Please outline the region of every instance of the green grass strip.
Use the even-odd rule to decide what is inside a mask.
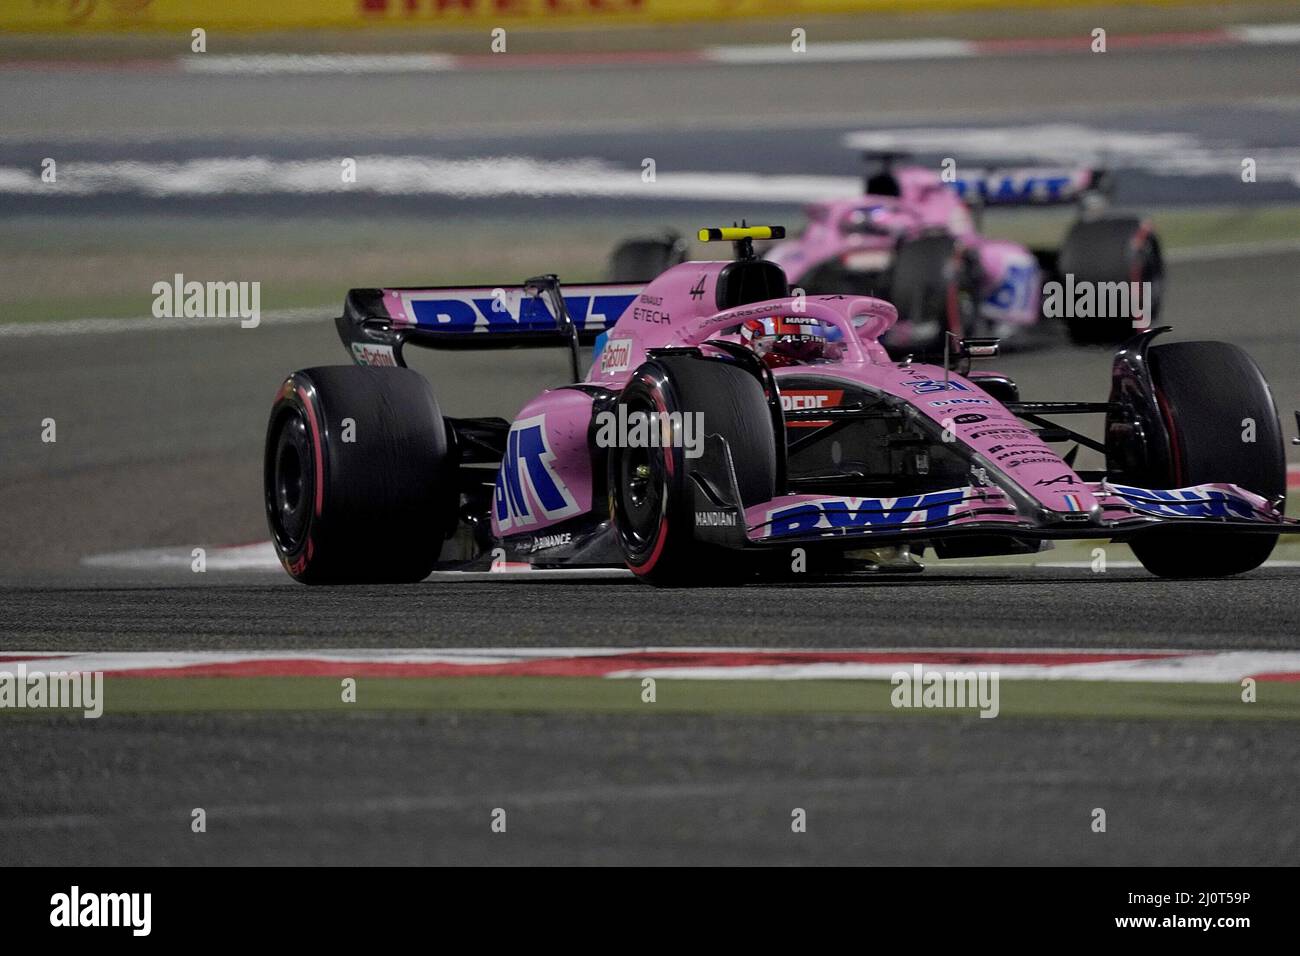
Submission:
[[[105,719],[124,714],[233,712],[403,712],[642,714],[892,715],[897,719],[979,719],[975,710],[901,709],[891,706],[891,684],[880,680],[657,680],[654,703],[643,702],[640,679],[500,677],[357,679],[355,703],[343,702],[342,680],[331,678],[131,678],[109,676],[104,686]],[[1300,720],[1300,682],[1265,682],[1257,686],[1257,703],[1242,702],[1242,689],[1235,684],[1006,680],[1000,682],[1000,717],[1144,719]],[[35,715],[41,711],[0,710],[0,715]]]

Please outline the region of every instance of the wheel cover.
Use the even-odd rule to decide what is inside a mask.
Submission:
[[[641,553],[650,549],[658,536],[664,510],[666,491],[666,478],[662,456],[656,447],[633,447],[614,450],[616,486],[613,490],[614,523],[625,546],[630,553]],[[648,408],[629,408],[629,414],[636,411],[646,412]]]
[[[295,408],[288,411],[281,417],[273,446],[268,486],[266,490],[268,511],[277,546],[286,553],[295,553],[305,544],[311,522],[313,494],[316,479],[308,426],[300,409]]]

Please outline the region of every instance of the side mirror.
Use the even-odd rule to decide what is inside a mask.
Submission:
[[[1000,338],[959,338],[951,332],[944,334],[944,344],[943,367],[963,375],[967,374],[973,359],[995,358],[1000,352]]]
[[[958,344],[958,353],[960,357],[970,359],[994,358],[1000,353],[1000,339],[994,338],[971,338],[961,340]]]

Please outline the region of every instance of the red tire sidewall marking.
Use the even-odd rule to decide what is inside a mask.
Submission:
[[[671,489],[669,480],[666,480],[661,507],[662,512],[654,548],[649,556],[638,565],[628,560],[628,566],[635,574],[642,576],[652,572],[662,555],[670,527],[667,514]],[[651,396],[657,409],[661,415],[667,415],[667,403],[658,384],[645,377],[639,380],[647,385]],[[675,473],[674,449],[670,446],[662,446],[661,451],[664,458],[665,474],[670,480]]]
[[[323,476],[323,447],[320,436],[320,429],[313,405],[305,391],[298,389],[298,395],[304,409],[306,411],[313,451],[314,467],[313,482],[314,486],[314,513],[318,517],[322,514],[324,485]]]
[[[309,439],[312,446],[313,464],[313,511],[315,518],[320,518],[323,508],[324,481],[323,466],[323,444],[320,436],[321,426],[317,419],[314,405],[306,389],[299,384],[293,388],[293,397],[307,418]],[[295,576],[305,570],[314,554],[315,523],[314,519],[309,525],[302,552],[286,566],[290,573]]]
[[[1169,404],[1162,390],[1156,385],[1155,390],[1157,402],[1164,420],[1169,438],[1170,452],[1172,458],[1173,472],[1172,479],[1175,487],[1182,487],[1184,482],[1183,473],[1183,465],[1176,424]]]
[[[1142,278],[1143,257],[1142,253],[1152,230],[1151,223],[1144,222],[1139,225],[1138,231],[1134,235],[1132,242],[1132,262],[1130,270],[1130,281],[1135,284],[1140,283]],[[1150,317],[1137,314],[1134,319],[1140,319],[1149,321]]]

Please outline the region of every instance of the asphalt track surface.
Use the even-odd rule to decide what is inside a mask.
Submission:
[[[266,575],[205,575],[203,585],[189,584],[190,572],[177,572],[173,582],[132,583],[129,579],[62,587],[11,587],[4,590],[6,646],[47,650],[205,649],[540,646],[931,647],[1292,649],[1296,642],[1295,567],[1266,568],[1236,581],[1161,582],[1139,569],[1112,569],[1102,576],[1087,569],[946,569],[940,563],[926,574],[849,583],[657,591],[633,582],[464,583],[428,582],[418,586],[305,589]]]
[[[324,717],[281,715],[177,716],[68,721],[36,717],[0,736],[0,862],[200,865],[242,863],[412,863],[821,864],[1291,864],[1298,849],[1293,777],[1300,746],[1292,724],[1227,727],[1210,723],[880,718],[462,716],[433,714]],[[207,810],[207,833],[190,832],[191,810]],[[1094,808],[1107,810],[1107,833],[1091,832]],[[807,812],[807,833],[791,832],[793,809]],[[507,811],[505,834],[489,830],[495,808]]]
[[[652,717],[360,714],[353,716],[217,715],[114,717],[96,722],[25,716],[0,733],[0,863],[460,862],[779,863],[1287,863],[1300,847],[1294,800],[1299,743],[1293,724],[846,717]],[[1296,647],[1296,570],[1276,567],[1228,582],[1158,582],[1138,570],[931,569],[924,576],[847,585],[661,592],[622,583],[484,584],[309,590],[271,576],[107,572],[79,566],[86,554],[170,545],[223,545],[263,539],[259,455],[267,407],[279,378],[295,368],[345,360],[326,315],[319,325],[15,339],[0,341],[0,439],[0,649],[582,645]],[[815,114],[826,125],[971,116],[997,120],[1051,109],[1091,118],[1168,106],[1193,123],[1250,102],[1292,118],[1299,95],[1291,49],[1153,52],[1106,60],[1059,56],[917,64],[808,65],[776,71],[691,66],[667,70],[511,72],[425,77],[267,79],[6,74],[0,80],[4,141],[170,142],[237,135],[249,141],[362,142],[367,135],[531,135],[548,132],[799,125]],[[1260,360],[1285,418],[1300,396],[1300,256],[1288,253],[1174,266],[1166,308],[1180,338],[1231,338]],[[441,360],[430,371],[447,414],[507,414],[563,370],[530,354]],[[1099,400],[1108,390],[1108,355],[1058,346],[1004,358],[1027,398]],[[208,809],[209,833],[190,833],[190,809]],[[490,834],[493,807],[508,809],[508,834]],[[57,418],[59,442],[40,443],[40,420]],[[808,810],[808,833],[790,833],[791,808]],[[1091,833],[1092,808],[1107,808],[1109,833]]]

